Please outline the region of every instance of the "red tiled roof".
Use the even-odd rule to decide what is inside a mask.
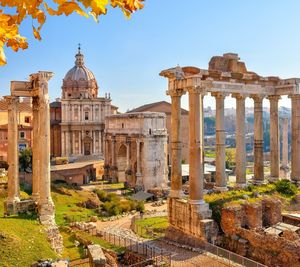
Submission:
[[[32,109],[29,103],[24,102],[20,102],[18,105],[19,112],[31,112],[32,110]],[[8,105],[7,107],[7,103],[4,99],[0,99],[0,111],[7,111]]]

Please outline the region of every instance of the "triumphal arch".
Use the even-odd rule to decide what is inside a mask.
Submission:
[[[208,205],[203,198],[203,154],[204,148],[203,117],[203,99],[206,94],[210,93],[216,100],[216,190],[221,191],[227,190],[227,184],[225,172],[225,141],[226,137],[224,125],[224,98],[230,95],[236,99],[236,178],[237,186],[242,187],[246,185],[246,157],[245,134],[245,100],[248,96],[254,100],[254,174],[253,183],[260,184],[264,182],[263,143],[263,98],[270,100],[270,126],[271,180],[279,179],[280,156],[279,143],[279,126],[278,101],[282,95],[288,95],[291,100],[292,112],[292,141],[291,178],[295,183],[300,184],[300,101],[299,78],[283,79],[271,76],[263,77],[253,72],[247,70],[245,63],[239,60],[238,54],[228,53],[221,56],[215,56],[210,60],[208,69],[202,69],[195,67],[177,67],[161,71],[160,75],[168,79],[168,88],[167,93],[171,98],[172,111],[171,116],[172,137],[171,144],[171,190],[168,204],[170,225],[169,232],[170,237],[179,236],[173,233],[183,233],[193,237],[209,239],[213,226]],[[188,201],[182,199],[181,144],[180,128],[181,122],[181,96],[188,93],[189,101],[189,162],[190,166],[189,179],[190,188]]]
[[[54,74],[51,72],[42,71],[29,75],[29,81],[11,81],[11,95],[5,97],[8,105],[8,192],[8,197],[5,206],[6,214],[12,214],[22,211],[28,205],[33,204],[28,201],[20,201],[18,155],[19,157],[18,144],[18,107],[19,97],[32,97],[33,123],[33,133],[32,192],[32,198],[31,202],[38,207],[38,211],[40,219],[43,224],[50,224],[54,223],[54,205],[51,197],[50,160],[50,114],[49,105],[48,82]]]

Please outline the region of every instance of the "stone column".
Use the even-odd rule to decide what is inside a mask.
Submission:
[[[63,131],[61,133],[61,155],[64,157],[66,154],[66,133],[67,132]]]
[[[77,154],[76,151],[76,142],[75,131],[72,131],[72,153],[73,155]]]
[[[66,136],[66,156],[69,157],[71,153],[70,148],[70,132],[68,130],[65,132]]]
[[[227,189],[227,185],[225,169],[225,141],[226,137],[224,125],[224,100],[226,96],[225,94],[221,93],[212,93],[212,94],[216,99],[216,189],[220,191],[226,191]]]
[[[270,163],[271,172],[270,175],[270,179],[271,181],[275,181],[279,179],[280,165],[280,148],[279,131],[279,127],[278,106],[278,102],[280,98],[280,96],[279,96],[273,95],[275,96],[269,96],[268,98],[270,101],[270,158],[271,156]]]
[[[283,118],[282,123],[283,121],[282,132],[282,165],[283,167],[287,167],[288,165],[288,118]]]
[[[291,124],[292,141],[291,146],[292,150],[291,157],[291,179],[298,184],[300,183],[300,95],[291,95],[290,98],[291,98],[292,106],[292,120]]]
[[[127,170],[131,169],[131,152],[130,154],[131,147],[131,143],[130,139],[127,139],[126,142],[126,168]]]
[[[82,139],[82,135],[81,131],[78,131],[78,144],[79,154],[82,155],[82,143],[81,145]]]
[[[93,153],[95,156],[96,152],[96,132],[94,131],[92,131],[93,143]]]
[[[8,171],[8,191],[7,204],[13,204],[20,200],[19,179],[19,160],[18,155],[19,157],[18,148],[18,101],[18,97],[8,96],[4,98],[6,99],[8,106],[8,144],[7,161],[9,166]]]
[[[246,186],[246,146],[245,137],[246,139],[245,132],[245,96],[244,96],[240,94],[233,94],[232,96],[236,98],[236,160],[236,185],[238,188],[242,188]]]
[[[262,101],[263,103],[263,98],[262,96],[254,95],[252,97],[254,101],[254,181],[252,181],[256,184],[260,184],[263,183],[264,179],[264,167],[263,146],[263,108]]]
[[[101,130],[99,130],[98,133],[98,144],[99,156],[102,152],[102,145],[101,138],[102,140],[101,135]]]
[[[32,105],[33,117],[33,136],[32,157],[32,199],[36,201],[36,203],[39,199],[40,171],[40,162],[39,153],[40,147],[41,147],[39,143],[40,141],[40,135],[39,130],[40,126],[39,113],[39,102],[38,97],[33,97]]]
[[[171,155],[171,188],[170,192],[169,197],[174,198],[180,198],[183,196],[182,189],[182,152],[181,129],[181,96],[185,93],[182,89],[170,90],[166,93],[171,96]]]
[[[140,150],[140,146],[141,142],[140,140],[136,140],[136,152],[137,162],[136,179],[136,185],[142,187],[143,185],[141,170],[141,163]]]
[[[203,195],[203,160],[202,153],[203,155],[202,147],[200,147],[202,136],[202,128],[200,128],[201,121],[202,123],[203,114],[199,108],[202,107],[202,103],[200,103],[200,90],[196,88],[191,88],[188,90],[189,94],[189,195],[191,204],[204,204]]]

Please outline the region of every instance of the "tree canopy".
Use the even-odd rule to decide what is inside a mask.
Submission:
[[[32,18],[32,26],[33,34],[36,39],[41,40],[40,32],[42,27],[46,20],[47,16],[56,16],[65,15],[67,16],[73,13],[77,13],[82,16],[87,17],[92,16],[97,23],[99,16],[106,15],[108,7],[119,8],[123,11],[124,15],[129,18],[133,12],[143,8],[143,0],[46,0],[0,0],[0,66],[6,64],[6,59],[4,49],[5,45],[16,51],[20,49],[28,49],[28,43],[26,37],[21,35],[19,31],[19,27],[27,17]]]

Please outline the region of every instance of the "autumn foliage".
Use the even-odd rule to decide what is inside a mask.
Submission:
[[[91,16],[98,22],[99,16],[107,14],[107,8],[110,6],[114,8],[119,8],[122,10],[126,17],[130,17],[133,12],[143,8],[143,0],[47,0],[49,1],[41,0],[0,0],[0,65],[6,64],[6,60],[4,50],[4,46],[11,47],[14,51],[18,51],[20,49],[27,49],[28,45],[26,38],[20,34],[19,27],[26,18],[31,18],[33,22],[32,25],[33,34],[36,39],[41,40],[40,30],[45,22],[48,15],[52,16],[69,15],[75,12],[82,16],[87,17]]]

